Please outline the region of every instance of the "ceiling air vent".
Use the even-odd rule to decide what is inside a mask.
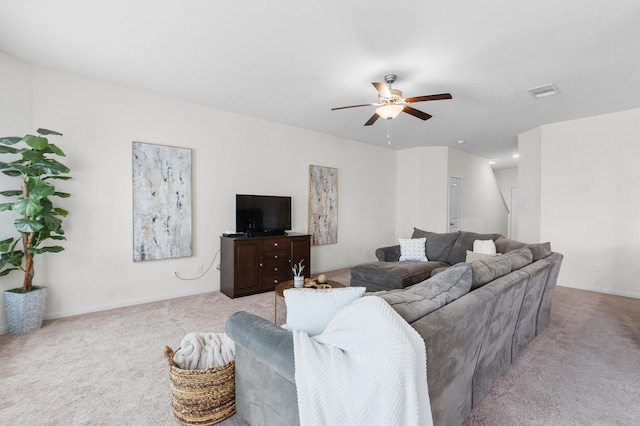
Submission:
[[[528,89],[526,90],[530,93],[536,98],[542,98],[551,96],[556,95],[558,91],[554,84],[552,83]]]

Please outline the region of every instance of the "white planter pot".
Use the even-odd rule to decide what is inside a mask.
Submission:
[[[300,288],[304,286],[304,276],[294,276],[294,287],[296,288]]]
[[[33,287],[33,291],[26,293],[17,293],[10,291],[4,291],[4,297],[5,309],[9,332],[16,335],[22,335],[41,328],[44,316],[46,301],[47,287]]]

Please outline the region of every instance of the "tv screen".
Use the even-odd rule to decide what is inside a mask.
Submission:
[[[236,232],[258,232],[285,231],[291,229],[291,197],[236,194]]]

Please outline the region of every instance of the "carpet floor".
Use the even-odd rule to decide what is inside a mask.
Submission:
[[[177,349],[183,336],[192,331],[223,332],[226,319],[235,311],[246,310],[273,321],[274,302],[278,303],[278,322],[284,322],[284,302],[275,300],[273,292],[233,299],[218,292],[46,321],[42,329],[24,336],[0,335],[0,425],[44,425],[176,425],[170,406],[169,369],[163,354],[164,344]],[[640,417],[640,300],[559,287],[554,295],[550,325],[533,340],[467,419],[464,425],[637,425]],[[329,279],[349,283],[348,269],[327,273]],[[236,415],[219,424],[225,426],[246,424]]]

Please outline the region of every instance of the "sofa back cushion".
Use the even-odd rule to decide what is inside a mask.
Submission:
[[[546,257],[550,255],[551,251],[550,242],[543,243],[529,244],[527,246],[531,251],[533,255],[533,262]]]
[[[415,228],[411,238],[426,238],[426,255],[429,260],[449,263],[448,260],[449,254],[458,237],[461,232],[445,233],[437,233],[426,231],[416,228]]]
[[[472,281],[471,267],[467,264],[462,264],[451,268],[431,278],[400,291],[393,291],[380,296],[397,312],[408,322],[411,323],[468,293],[471,287]]]
[[[503,256],[511,260],[511,269],[516,270],[520,269],[527,265],[531,264],[533,261],[533,254],[528,245],[519,249],[510,251],[503,255]]]
[[[472,270],[472,281],[471,290],[474,290],[498,278],[510,273],[512,269],[511,259],[504,255],[499,255],[477,260],[470,263]]]
[[[503,237],[499,237],[495,242],[496,248],[497,253],[506,253],[510,251],[524,247],[526,244],[522,242]]]
[[[479,234],[471,232],[463,231],[459,233],[459,234],[448,255],[447,262],[452,265],[465,261],[467,250],[473,250],[473,245],[475,240],[488,240],[490,239],[494,241],[498,239],[502,234]],[[428,249],[427,251],[427,256],[429,256]]]

